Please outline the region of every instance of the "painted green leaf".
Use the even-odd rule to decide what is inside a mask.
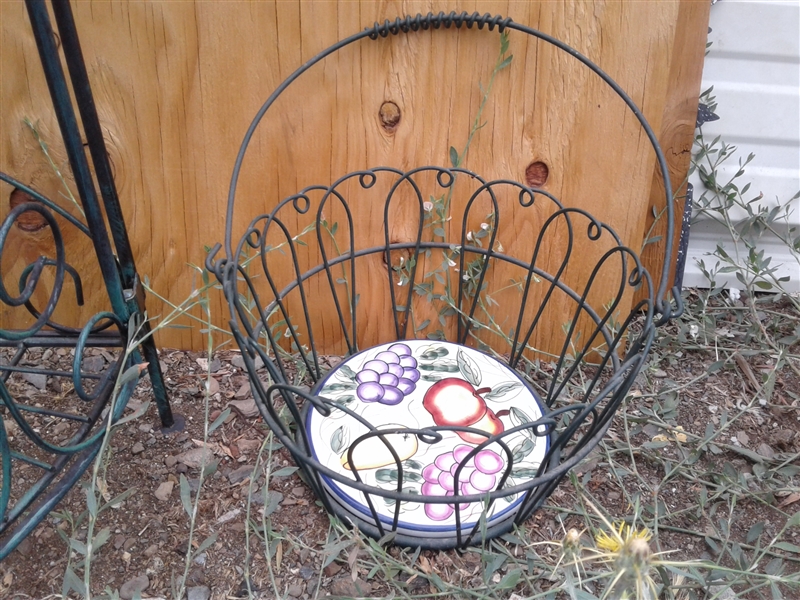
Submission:
[[[534,442],[530,439],[526,439],[516,446],[512,451],[513,459],[514,463],[520,462],[527,456],[532,452],[535,446]]]
[[[515,390],[519,389],[523,385],[519,382],[509,382],[501,384],[485,395],[484,396],[484,400],[497,400]],[[529,419],[523,422],[530,422]]]
[[[482,375],[480,369],[474,360],[461,350],[459,350],[457,354],[457,360],[459,369],[465,380],[472,384],[473,386],[477,387],[481,384]]]
[[[331,436],[330,445],[332,450],[335,454],[339,454],[345,449],[347,440],[346,437],[346,431],[344,426],[340,426]]]

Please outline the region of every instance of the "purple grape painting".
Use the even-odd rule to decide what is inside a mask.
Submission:
[[[378,353],[373,359],[366,362],[355,377],[358,384],[356,395],[361,401],[369,403],[376,402],[386,405],[397,405],[407,396],[413,393],[420,376],[417,366],[417,361],[412,355],[411,349],[407,344],[397,343],[392,345],[386,350]]]
[[[458,482],[460,495],[480,494],[494,490],[505,464],[501,456],[489,449],[484,449],[464,463],[467,455],[472,451],[474,447],[461,444],[455,447],[453,451],[438,455],[431,464],[427,465],[422,471],[423,483],[421,489],[422,495],[445,496],[455,496],[455,473],[463,462]],[[455,504],[426,504],[424,509],[427,516],[434,521],[447,520],[455,511]],[[469,510],[470,503],[461,503],[458,508],[463,512]]]

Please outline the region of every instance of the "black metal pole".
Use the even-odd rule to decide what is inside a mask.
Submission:
[[[25,0],[49,89],[98,260],[113,310],[126,323],[131,314],[143,314],[144,306],[132,252],[119,201],[71,10],[68,0],[53,0],[53,8],[84,129],[117,253],[115,257],[89,168],[69,91],[54,41],[53,31],[44,0]],[[154,342],[151,336],[147,336],[142,345],[162,426],[169,429],[174,423]],[[146,321],[142,326],[145,335],[151,331]]]
[[[95,174],[103,201],[119,263],[121,277],[125,290],[129,292],[125,298],[132,313],[136,312],[143,315],[146,310],[143,291],[141,286],[110,163],[85,64],[75,23],[69,0],[52,0],[53,10],[84,131],[95,168]],[[174,420],[169,403],[155,343],[150,333],[150,325],[146,320],[142,325],[143,340],[141,348],[148,365],[148,370],[162,426],[168,428],[173,426]]]
[[[83,149],[83,145],[71,99],[54,41],[54,35],[44,0],[26,0],[26,5],[43,68],[70,164],[83,207],[86,220],[113,310],[125,323],[129,319],[129,312],[124,297],[122,284],[89,168]]]
[[[69,0],[52,0],[53,11],[76,102],[86,137],[86,141],[95,167],[95,175],[103,201],[120,268],[121,279],[125,288],[133,289],[136,272],[135,263],[118,196],[86,68]]]

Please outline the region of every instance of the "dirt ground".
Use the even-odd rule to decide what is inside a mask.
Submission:
[[[590,497],[612,515],[630,515],[632,494],[661,512],[657,549],[674,551],[672,559],[713,558],[720,544],[719,516],[729,517],[728,541],[747,546],[752,525],[764,521],[763,539],[770,540],[786,520],[781,515],[800,511],[800,494],[779,486],[736,502],[732,514],[713,516],[712,510],[697,511],[705,483],[761,473],[800,451],[800,381],[791,369],[782,369],[776,378],[770,402],[745,411],[694,464],[695,480],[677,477],[662,485],[665,461],[679,462],[684,452],[667,431],[653,424],[653,415],[683,428],[687,435],[705,436],[709,425],[720,429],[752,396],[750,374],[758,380],[774,365],[761,353],[702,378],[714,360],[707,352],[656,352],[640,378],[622,416],[617,416],[606,443],[575,471],[583,497]],[[197,545],[214,533],[217,540],[189,562],[187,584],[189,600],[241,598],[251,593],[253,597],[309,599],[328,595],[384,597],[391,592],[384,576],[369,572],[350,551],[342,551],[333,561],[323,549],[331,537],[330,520],[295,472],[285,450],[279,449],[251,482],[256,456],[269,430],[254,412],[249,384],[239,353],[224,350],[210,364],[213,379],[209,408],[211,422],[229,405],[232,414],[210,435],[210,448],[219,464],[203,483],[194,538]],[[187,419],[184,432],[161,434],[155,408],[121,426],[112,439],[106,475],[107,498],[130,492],[124,503],[101,512],[96,528],[109,528],[111,536],[92,561],[92,591],[118,590],[129,599],[138,582],[143,597],[171,598],[186,565],[189,520],[182,506],[179,481],[183,473],[193,488],[197,488],[205,414],[204,387],[208,365],[202,354],[163,349],[161,359],[175,411]],[[55,511],[0,565],[0,598],[47,598],[61,593],[70,550],[59,532],[86,541],[86,522],[72,532],[69,515],[74,519],[87,507],[84,491],[77,485]],[[529,538],[535,541],[560,540],[566,528],[585,528],[576,487],[566,480],[551,497],[549,505],[527,521]],[[420,565],[468,589],[481,589],[481,560],[478,552],[423,552]],[[246,568],[248,494],[252,499],[249,517],[259,525],[266,506],[274,534],[269,546],[249,529],[250,565]],[[141,381],[126,413],[133,414],[149,396],[149,381]],[[405,587],[409,595],[431,593],[429,582],[412,576]],[[800,528],[795,527],[781,539],[800,547]],[[680,390],[671,396],[659,394],[667,382]],[[272,472],[267,494],[263,488],[265,468]],[[611,455],[617,470],[609,471]]]

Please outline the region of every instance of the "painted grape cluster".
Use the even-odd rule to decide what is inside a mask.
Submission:
[[[356,392],[358,397],[365,402],[377,402],[387,405],[395,405],[400,403],[406,395],[411,394],[416,388],[416,384],[420,377],[416,359],[411,354],[411,349],[406,344],[395,343],[386,350],[379,353],[371,360],[366,362],[356,376],[358,384]]]
[[[497,482],[497,478],[505,464],[501,456],[489,449],[483,449],[465,463],[459,475],[459,494],[464,495],[479,494],[494,490]],[[454,496],[455,474],[459,466],[474,447],[461,444],[455,447],[453,451],[441,454],[430,464],[423,469],[422,476],[424,480],[421,489],[422,495]],[[425,514],[432,520],[439,521],[447,519],[456,511],[453,504],[425,504]],[[469,502],[458,505],[461,511],[468,510]]]

